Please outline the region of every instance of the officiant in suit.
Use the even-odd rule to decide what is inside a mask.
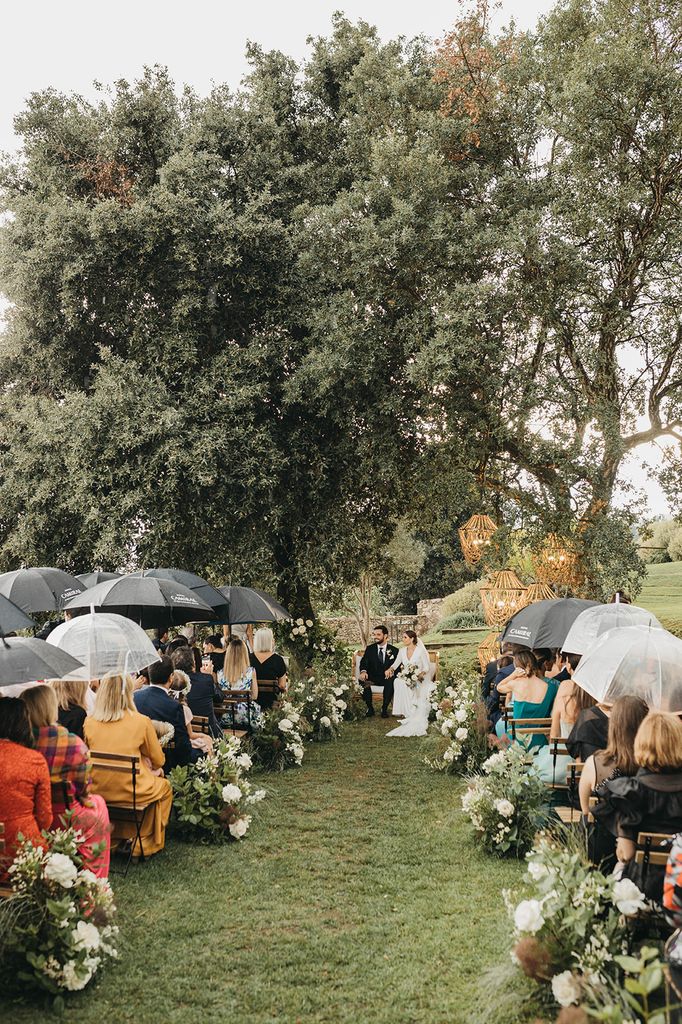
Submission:
[[[393,678],[386,678],[385,672],[394,662],[398,654],[398,648],[388,643],[388,630],[384,624],[374,627],[373,634],[374,642],[367,646],[360,662],[359,673],[359,679],[363,687],[363,697],[367,706],[367,717],[374,716],[371,685],[383,687],[382,718],[388,718],[388,706],[393,701],[394,687]]]

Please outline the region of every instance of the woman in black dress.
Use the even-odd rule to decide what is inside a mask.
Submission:
[[[287,690],[287,668],[283,658],[278,654],[274,652],[274,634],[270,628],[261,628],[256,631],[253,642],[254,649],[250,656],[250,664],[255,669],[257,677],[260,681],[267,680],[276,680],[281,694]],[[274,693],[266,693],[261,690],[259,700],[262,708],[271,708],[277,698]]]
[[[51,683],[57,697],[58,705],[58,724],[64,727],[71,733],[83,739],[83,725],[88,712],[86,697],[89,686],[88,681],[72,680],[55,680]]]
[[[652,711],[645,718],[637,733],[634,750],[636,761],[639,767],[636,775],[607,781],[603,785],[603,799],[593,812],[596,820],[616,838],[616,853],[618,861],[623,865],[623,877],[631,878],[650,899],[661,902],[663,889],[664,867],[650,865],[644,878],[641,865],[635,864],[636,845],[638,832],[649,832],[674,834],[682,830],[682,722],[674,714]]]

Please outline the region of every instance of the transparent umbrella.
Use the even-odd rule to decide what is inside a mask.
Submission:
[[[662,628],[658,619],[650,612],[637,606],[621,603],[595,605],[581,612],[571,626],[563,645],[564,651],[576,654],[583,655],[587,653],[599,636],[612,629],[638,625]]]
[[[64,678],[81,679],[98,679],[109,673],[121,674],[138,671],[161,659],[145,631],[132,620],[121,615],[106,613],[89,613],[62,623],[50,633],[47,642],[81,662],[83,666],[67,674]]]
[[[635,625],[615,628],[601,635],[582,658],[573,676],[573,680],[601,703],[611,705],[620,697],[631,695],[641,697],[650,708],[682,714],[682,640],[662,628]]]

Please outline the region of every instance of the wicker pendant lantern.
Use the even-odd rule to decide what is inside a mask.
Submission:
[[[526,588],[515,573],[511,570],[502,570],[493,574],[490,580],[480,590],[486,623],[491,626],[501,627],[516,612],[525,605]]]
[[[528,585],[525,596],[525,605],[529,605],[542,600],[549,600],[556,599],[556,595],[552,589],[547,583],[541,582],[534,582]]]
[[[488,664],[499,656],[500,652],[499,635],[499,631],[493,631],[486,636],[479,646],[477,650],[480,667],[482,672],[484,672]]]
[[[561,537],[551,532],[547,536],[539,553],[533,557],[533,563],[538,581],[548,584],[557,584],[565,586],[569,586],[575,583],[579,576],[579,555],[572,541]]]
[[[470,567],[474,567],[480,560],[485,550],[490,544],[492,537],[497,530],[497,525],[487,514],[474,514],[458,531],[460,543],[465,562]]]

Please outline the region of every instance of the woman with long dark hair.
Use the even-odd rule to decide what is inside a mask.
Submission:
[[[550,717],[559,685],[555,682],[544,678],[533,652],[523,649],[514,654],[514,663],[516,671],[500,683],[497,688],[500,694],[513,696],[513,719],[541,719]],[[546,734],[538,732],[530,735],[530,740],[525,741],[529,749],[539,748],[547,744]],[[501,738],[505,736],[504,720],[499,720],[496,726],[496,734]],[[514,734],[509,730],[505,733],[510,737]]]
[[[0,698],[0,819],[5,825],[5,859],[0,864],[0,879],[5,879],[7,870],[13,859],[18,843],[17,838],[19,834],[38,845],[41,841],[41,831],[50,828],[53,815],[52,809],[50,776],[45,758],[33,748],[33,736],[27,708],[20,698]]]

